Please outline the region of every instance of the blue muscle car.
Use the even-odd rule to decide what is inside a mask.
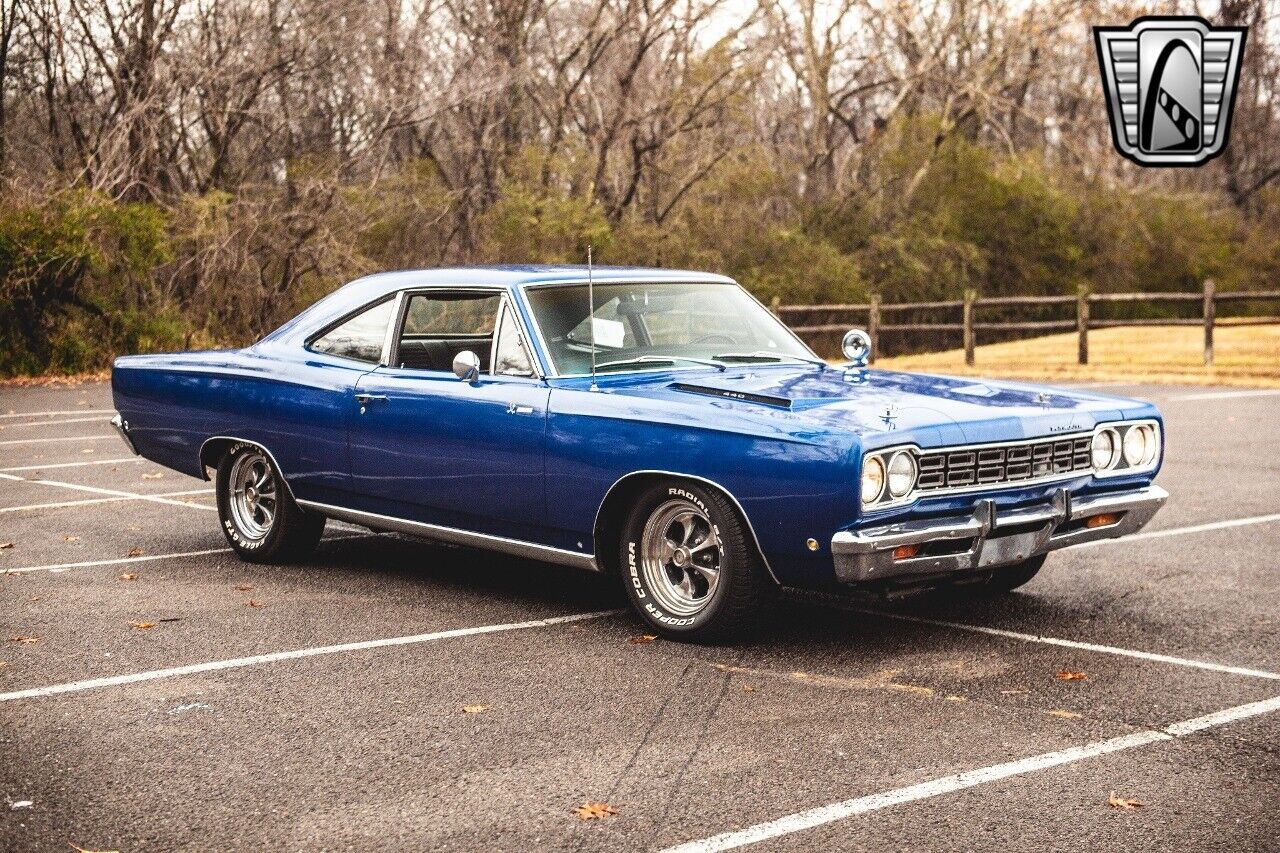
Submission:
[[[221,525],[233,548],[248,561],[301,559],[316,545],[327,518],[619,575],[642,620],[663,636],[701,639],[733,635],[761,616],[776,588],[861,589],[888,594],[960,582],[998,593],[1028,582],[1054,548],[1133,533],[1147,523],[1168,496],[1152,481],[1162,461],[1163,430],[1159,413],[1148,403],[1079,391],[866,369],[867,340],[856,331],[845,338],[851,365],[827,365],[733,280],[701,272],[615,268],[511,266],[400,272],[368,276],[337,290],[252,346],[240,350],[120,357],[114,364],[115,426],[135,452],[180,472],[216,480]]]

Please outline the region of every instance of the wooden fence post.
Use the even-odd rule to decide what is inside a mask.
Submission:
[[[1214,340],[1215,308],[1215,282],[1211,279],[1205,279],[1203,287],[1203,310],[1205,341],[1204,358],[1204,366],[1211,367],[1214,362]]]
[[[1089,288],[1086,284],[1079,284],[1077,295],[1077,320],[1078,342],[1078,364],[1083,365],[1088,365]]]
[[[966,365],[971,366],[975,365],[975,347],[974,312],[976,296],[976,291],[972,289],[967,289],[964,294],[963,315],[963,341]]]
[[[770,311],[776,316],[780,316],[781,300],[780,296],[776,295],[772,297],[770,304]]]
[[[870,351],[868,362],[874,364],[879,346],[879,335],[881,298],[879,294],[873,294],[870,298],[868,313],[868,334],[870,341]]]

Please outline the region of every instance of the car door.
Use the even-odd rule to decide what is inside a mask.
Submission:
[[[544,460],[548,386],[535,372],[518,316],[503,290],[420,290],[403,294],[389,363],[361,376],[355,389],[359,409],[350,432],[352,487],[367,511],[507,537],[535,539],[545,520]],[[477,354],[482,368],[474,379],[460,380],[452,370],[453,357],[466,350]]]

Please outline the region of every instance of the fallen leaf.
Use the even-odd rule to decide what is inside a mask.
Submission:
[[[127,557],[138,557],[144,555],[144,550],[139,547],[135,547],[130,549],[126,554]]]
[[[1082,714],[1065,710],[1055,709],[1046,712],[1048,715],[1068,719],[1078,719],[1082,717]]]
[[[7,662],[5,661],[0,661],[0,668],[1,668],[7,665]]]
[[[154,479],[158,479],[162,478],[163,474],[162,472],[156,472],[152,473],[144,473],[141,475],[143,479],[149,480]]]
[[[252,608],[260,608],[264,606],[264,603],[252,599],[246,600],[246,605]]]
[[[641,635],[630,638],[629,643],[637,645],[650,643],[657,639],[657,635]]]
[[[617,810],[608,804],[587,802],[573,810],[576,815],[582,820],[586,820],[599,819],[608,816],[617,815]]]
[[[1115,792],[1111,790],[1108,803],[1111,807],[1124,810],[1132,810],[1146,805],[1139,800],[1122,798],[1117,796]]]
[[[136,532],[141,530],[141,527],[137,525],[131,525],[125,528],[127,532]]]
[[[1018,688],[1014,689],[1008,689],[999,691],[1003,695],[1021,695],[1029,693],[1029,690],[1022,688]]]
[[[12,549],[14,546],[12,542],[2,542],[0,545],[0,550]]]
[[[72,542],[79,541],[80,537],[68,534],[64,534],[63,537],[64,541],[68,542]]]
[[[1081,680],[1086,680],[1088,677],[1086,673],[1081,671],[1065,671],[1059,671],[1056,675],[1057,679],[1066,681]]]
[[[139,621],[132,621],[129,623],[135,630],[148,630],[154,628],[156,624],[155,622]]]
[[[39,642],[40,637],[34,636],[25,636],[20,635],[16,636],[10,636],[10,641],[21,644],[33,644]]]
[[[475,714],[482,713],[490,709],[489,705],[470,705],[462,706],[462,711],[467,714]]]
[[[38,596],[33,596],[29,598],[29,601],[34,602],[40,601],[41,600],[41,596],[36,595]]]
[[[254,588],[252,585],[245,584],[235,585],[234,590],[242,592],[250,591]]]
[[[751,685],[743,685],[743,692],[755,692],[756,688]]]
[[[945,701],[952,702],[965,702],[968,700],[966,698],[961,696],[955,695],[949,695],[944,697]]]
[[[119,579],[123,581],[133,581],[138,578],[138,574],[130,572],[131,573],[124,573],[119,576]]]
[[[82,455],[83,454],[91,454],[95,451],[94,450],[93,448],[85,448],[81,450]]]
[[[103,851],[89,850],[78,846],[68,841],[69,846],[80,853],[119,853],[119,850]]]

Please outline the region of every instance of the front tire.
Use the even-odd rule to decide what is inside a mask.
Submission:
[[[218,464],[216,480],[217,504],[223,532],[232,548],[243,560],[262,563],[283,562],[305,558],[313,551],[323,532],[326,520],[324,516],[303,512],[293,500],[280,474],[267,454],[259,447],[243,443],[232,446]]]
[[[671,481],[652,486],[640,495],[624,522],[620,545],[624,584],[633,606],[652,631],[673,640],[721,641],[744,636],[758,627],[766,601],[774,588],[748,529],[734,506],[719,492],[690,483]]]

